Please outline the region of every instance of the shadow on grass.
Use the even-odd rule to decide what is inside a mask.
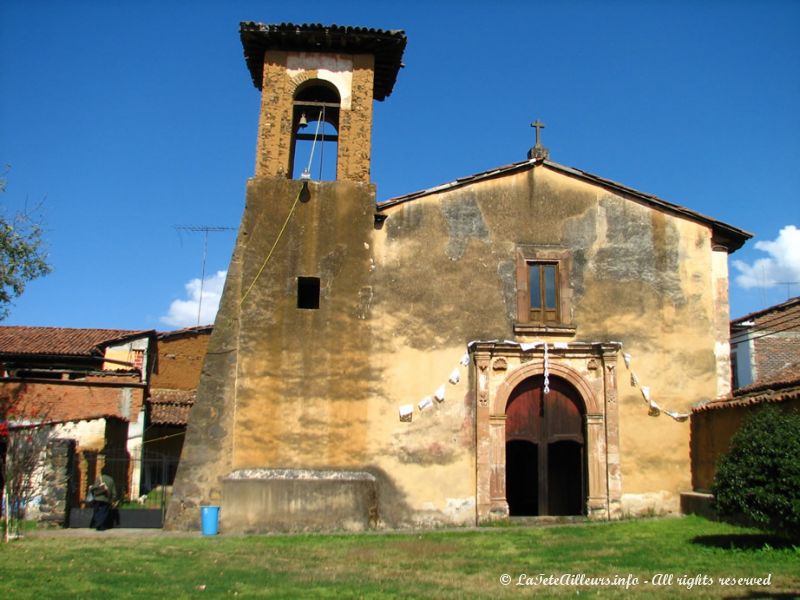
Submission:
[[[790,592],[786,593],[776,592],[767,592],[751,590],[745,595],[728,596],[724,597],[723,600],[762,599],[787,600],[796,600],[798,596],[796,593]]]
[[[698,536],[691,539],[692,543],[704,546],[711,547],[734,550],[760,550],[767,546],[776,549],[785,549],[794,547],[797,544],[784,537],[770,534],[764,534],[754,533],[752,534],[727,534]]]

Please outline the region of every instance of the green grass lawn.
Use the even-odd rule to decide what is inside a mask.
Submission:
[[[89,537],[29,535],[24,539],[0,546],[0,598],[92,598],[105,597],[186,598],[227,596],[285,598],[496,598],[590,596],[611,597],[642,597],[655,594],[677,598],[740,597],[800,597],[800,548],[751,530],[689,517],[547,527],[506,527],[415,533],[275,536],[229,536],[209,537],[161,534],[146,537],[93,535]],[[771,575],[771,586],[737,584],[735,578],[763,578]],[[599,585],[589,577],[630,581],[630,586]],[[714,584],[688,586],[705,577]],[[524,574],[533,585],[517,585]],[[549,584],[539,576],[559,581],[562,585]],[[729,585],[720,585],[720,578],[732,578]],[[508,575],[509,585],[501,584],[502,575]]]

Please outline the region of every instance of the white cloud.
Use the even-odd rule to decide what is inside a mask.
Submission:
[[[781,282],[800,282],[800,229],[793,225],[788,225],[781,229],[777,238],[771,241],[760,241],[755,244],[755,248],[766,253],[770,256],[758,259],[751,264],[738,260],[733,261],[733,265],[740,273],[735,280],[737,284],[745,288],[764,287],[771,287]]]
[[[213,323],[218,309],[227,272],[219,271],[205,279],[202,288],[202,303],[200,303],[201,291],[201,282],[199,278],[192,279],[185,286],[188,298],[184,300],[177,299],[172,302],[166,315],[159,318],[161,322],[174,327],[183,327],[194,326],[198,324],[198,307],[201,311],[199,320],[201,325]]]

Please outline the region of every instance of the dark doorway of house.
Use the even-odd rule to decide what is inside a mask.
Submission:
[[[538,448],[536,444],[526,440],[511,440],[506,443],[506,495],[509,506],[513,508],[512,515],[538,515],[538,477],[537,473],[538,457]]]
[[[568,382],[555,377],[550,378],[549,393],[544,393],[542,375],[524,380],[512,392],[506,408],[506,495],[511,516],[582,515],[585,507],[584,414],[583,403],[579,394]]]

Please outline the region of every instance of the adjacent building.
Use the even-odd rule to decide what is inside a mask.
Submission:
[[[59,446],[59,457],[49,457],[71,472],[62,474],[69,479],[69,485],[57,494],[62,497],[54,500],[46,489],[31,508],[33,516],[41,503],[59,503],[56,520],[63,520],[65,507],[79,507],[88,487],[104,463],[109,463],[122,495],[137,496],[139,491],[139,473],[145,417],[144,407],[156,336],[154,331],[5,326],[0,328],[0,416],[10,429],[44,425],[51,430],[51,439],[70,442]]]
[[[773,380],[777,374],[791,366],[800,364],[800,297],[794,297],[785,302],[744,316],[731,321],[732,385],[735,389]]]

